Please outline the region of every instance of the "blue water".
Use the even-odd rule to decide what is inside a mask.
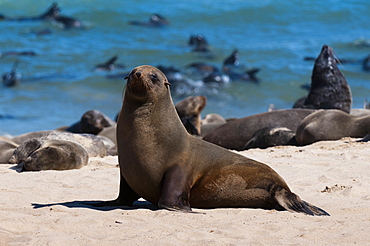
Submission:
[[[295,100],[308,93],[299,86],[310,82],[313,63],[302,59],[306,56],[316,57],[324,44],[332,46],[338,58],[360,60],[370,54],[370,2],[366,0],[350,1],[331,0],[325,1],[262,1],[233,0],[227,1],[204,0],[172,1],[168,0],[154,1],[89,0],[79,1],[64,0],[58,2],[62,14],[76,18],[84,23],[86,30],[65,30],[54,23],[43,21],[22,22],[0,21],[0,52],[33,50],[38,56],[0,56],[0,73],[9,72],[15,60],[19,60],[18,72],[23,75],[19,86],[8,88],[0,85],[0,134],[20,134],[25,132],[52,129],[75,122],[87,110],[96,109],[113,118],[120,111],[124,78],[109,79],[105,76],[126,72],[141,64],[173,66],[183,71],[188,63],[202,61],[220,67],[224,58],[237,48],[240,54],[240,63],[247,67],[257,67],[261,70],[257,75],[260,80],[260,85],[237,80],[219,88],[200,85],[196,89],[172,92],[174,103],[190,95],[205,95],[208,100],[202,115],[215,112],[228,117],[241,117],[266,111],[271,103],[277,108],[291,108]],[[364,100],[370,96],[370,72],[364,72],[359,63],[339,65],[351,88],[353,96],[353,108],[362,107]],[[0,0],[0,13],[12,17],[39,15],[51,5],[52,1]],[[187,45],[189,37],[195,34],[203,34],[211,45],[212,59],[193,52]],[[153,28],[128,25],[131,20],[146,21],[152,13],[162,14],[171,24],[164,28]],[[94,66],[107,60],[114,55],[120,56],[117,63],[124,64],[126,69],[107,72],[94,70]],[[38,36],[33,32],[50,28],[51,34]]]

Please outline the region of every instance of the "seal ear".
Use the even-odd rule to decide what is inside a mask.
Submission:
[[[129,76],[127,76],[123,79],[127,80]]]
[[[170,86],[172,85],[168,82],[165,82],[165,86]]]

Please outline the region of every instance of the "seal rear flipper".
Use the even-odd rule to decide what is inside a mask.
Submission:
[[[305,201],[303,201],[306,205],[314,214],[314,215],[319,216],[325,215],[326,216],[330,216],[330,214],[325,211],[324,210],[309,203]]]
[[[158,208],[163,208],[174,211],[179,211],[190,212],[191,210],[189,201],[190,191],[190,187],[187,183],[187,179],[185,175],[186,173],[181,166],[176,165],[168,169],[164,175],[162,190],[158,203]]]
[[[278,203],[281,206],[285,209],[292,212],[296,212],[303,213],[314,216],[314,215],[318,216],[325,215],[329,216],[329,214],[323,210],[306,202],[301,200],[300,197],[293,193],[279,186],[280,187],[275,187],[274,196],[274,198]]]

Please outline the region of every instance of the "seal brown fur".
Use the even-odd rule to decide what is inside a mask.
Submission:
[[[329,140],[337,140],[346,137],[361,138],[370,133],[370,116],[357,117],[346,113],[340,110],[331,110],[320,110],[304,118],[298,127],[296,133],[296,139],[299,144],[304,145],[310,144],[318,141]]]
[[[284,180],[271,168],[264,164],[232,152],[220,147],[196,138],[187,133],[176,112],[170,93],[168,81],[164,74],[154,67],[146,65],[134,68],[129,74],[122,107],[117,126],[117,137],[120,171],[121,175],[120,194],[116,200],[101,203],[96,205],[130,205],[140,197],[162,208],[173,210],[191,211],[191,207],[205,208],[228,207],[243,207],[286,210],[300,212],[312,215],[328,215],[326,212],[301,200],[298,196],[291,192]]]
[[[285,110],[279,110],[257,114],[234,120],[230,121],[211,131],[203,137],[203,140],[216,144],[227,149],[244,150],[246,145],[252,138],[255,133],[260,130],[266,128],[279,128],[283,127],[295,132],[300,122],[308,115],[316,111],[315,110],[309,109],[289,109]]]
[[[190,134],[195,135],[200,135],[201,133],[201,116],[200,114],[206,105],[206,97],[204,96],[189,96],[176,104],[175,107],[180,118],[186,129]]]

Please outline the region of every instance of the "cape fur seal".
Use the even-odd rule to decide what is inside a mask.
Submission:
[[[10,161],[9,160],[13,154],[14,151],[19,145],[12,141],[11,139],[4,136],[0,136],[0,164],[6,164]]]
[[[107,148],[104,143],[104,140],[97,136],[90,134],[78,134],[72,133],[55,130],[53,131],[41,131],[33,132],[22,134],[11,139],[16,143],[21,144],[30,139],[35,139],[50,140],[54,139],[63,140],[67,140],[76,142],[82,145],[88,151],[89,157],[98,157],[96,156],[102,157],[106,156]]]
[[[68,127],[64,127],[57,129],[60,130],[64,130],[68,132],[77,133],[86,133],[96,135],[101,132],[104,128],[109,127],[116,125],[116,122],[114,121],[98,110],[89,110],[82,115],[80,121],[77,122]]]
[[[318,141],[329,140],[336,140],[340,139],[344,137],[348,137],[361,138],[370,133],[370,116],[357,117],[346,113],[342,111],[338,110],[320,110],[304,118],[298,127],[296,134],[296,139],[299,144],[304,145],[310,144]]]
[[[315,110],[309,109],[289,109],[287,110],[279,110],[257,114],[230,121],[223,125],[211,131],[203,137],[203,140],[216,144],[225,148],[239,150],[243,150],[247,143],[258,130],[265,128],[275,128],[284,127],[289,129],[294,132],[295,132],[300,122],[308,115],[316,111]]]
[[[86,149],[81,145],[73,141],[59,140],[56,139],[50,140],[30,139],[15,149],[13,155],[9,161],[11,163],[23,164],[22,171],[30,171],[53,170],[63,170],[78,169],[88,164],[88,154]]]
[[[206,105],[206,97],[204,96],[190,96],[182,100],[175,105],[176,110],[180,118],[186,129],[190,134],[195,135],[200,135],[201,131],[201,116],[200,114]]]
[[[301,200],[296,194],[292,193],[283,179],[271,168],[264,164],[232,152],[197,138],[187,133],[176,112],[170,93],[169,84],[164,74],[155,67],[144,65],[133,69],[128,76],[122,108],[119,117],[117,127],[117,139],[121,179],[119,197],[115,200],[96,204],[96,206],[113,205],[130,205],[141,197],[161,208],[172,210],[191,211],[191,207],[205,208],[228,207],[243,207],[286,210],[299,212],[314,215],[329,215],[325,211]]]
[[[315,62],[311,78],[311,84],[309,93],[306,98],[298,99],[292,108],[330,109],[338,109],[348,113],[350,112],[352,101],[352,96],[350,88],[344,76],[337,66],[337,60],[334,55],[333,50],[330,46],[324,45],[320,53]]]
[[[251,138],[246,144],[243,149],[248,150],[246,149],[255,148],[262,148],[262,149],[275,146],[290,145],[297,145],[297,143],[295,139],[295,131],[293,131],[287,128],[283,127],[265,127],[255,132]]]

